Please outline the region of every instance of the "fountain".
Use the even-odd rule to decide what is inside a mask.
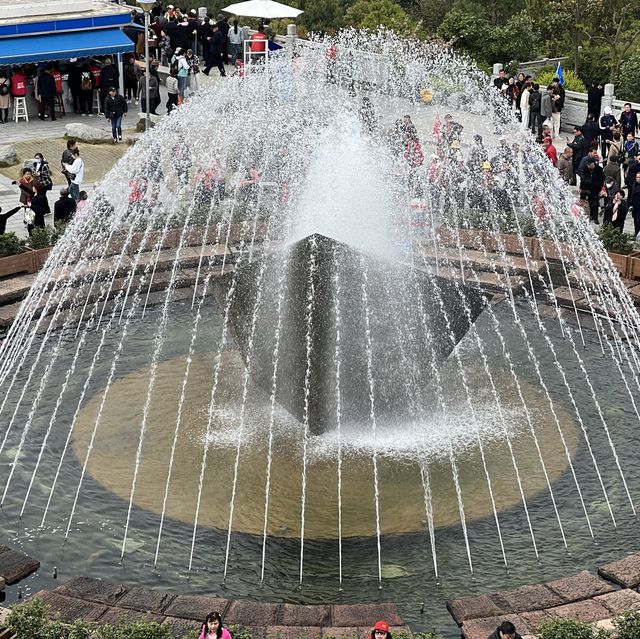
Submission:
[[[22,305],[0,350],[0,486],[5,539],[67,573],[87,573],[143,585],[202,592],[223,583],[228,597],[304,602],[397,600],[416,627],[450,629],[440,602],[449,597],[561,576],[635,544],[636,460],[640,361],[636,344],[640,322],[629,293],[553,168],[478,70],[448,51],[381,33],[345,32],[337,40],[337,66],[327,75],[326,41],[298,42],[293,56],[278,56],[257,72],[196,95],[135,145],[98,186],[86,214],[75,220],[59,242]],[[428,159],[421,168],[406,161],[398,118],[411,113]],[[434,124],[448,112],[463,125],[461,160],[455,148],[433,138]],[[470,162],[469,140],[481,132],[492,167],[490,175]],[[494,130],[521,141],[519,148],[499,148]],[[359,115],[360,97],[366,93],[373,110],[364,123]],[[431,87],[434,101],[426,106],[418,96]],[[428,622],[416,611],[427,600]]]

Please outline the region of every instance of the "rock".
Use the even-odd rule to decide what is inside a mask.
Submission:
[[[36,571],[40,566],[40,562],[19,551],[16,551],[6,546],[0,545],[0,576],[3,577],[7,585],[12,585]]]
[[[0,166],[4,167],[11,166],[17,163],[17,157],[15,149],[10,145],[0,145]]]
[[[546,584],[552,590],[569,602],[574,601],[579,601],[614,591],[616,589],[612,585],[586,571],[584,571],[573,576],[553,581]]]
[[[567,618],[576,620],[585,623],[591,623],[610,618],[612,613],[600,603],[593,600],[585,600],[546,610],[548,614],[555,618]]]
[[[271,603],[261,603],[246,601],[233,601],[226,612],[224,618],[227,623],[232,624],[238,624],[244,626],[254,626],[258,625],[271,626],[275,626],[277,621],[279,609],[279,604]]]
[[[136,126],[136,131],[140,133],[146,131],[146,115],[144,112],[140,112]],[[150,124],[151,128],[157,125],[163,116],[150,114]]]
[[[283,604],[281,608],[280,625],[285,626],[324,626],[330,624],[330,610],[329,606],[317,605],[307,605]]]
[[[332,606],[332,617],[334,627],[362,627],[369,628],[369,634],[373,623],[379,619],[383,619],[391,626],[403,626],[404,622],[398,611],[396,604],[390,603],[374,604],[336,605]]]
[[[513,590],[498,592],[493,599],[504,603],[504,610],[511,612],[520,612],[538,610],[562,605],[567,602],[562,597],[548,588],[543,584],[538,584],[534,585],[527,585]]]
[[[111,607],[101,616],[99,620],[101,624],[116,624],[121,621],[128,623],[132,623],[142,621],[161,623],[165,620],[164,616],[148,612],[144,612],[117,607]]]
[[[226,622],[226,610],[229,605],[227,600],[218,598],[195,595],[178,595],[164,611],[165,615],[184,619],[201,620],[211,611],[218,611]]]
[[[479,595],[472,597],[447,601],[446,606],[456,622],[460,625],[466,620],[498,616],[508,611],[493,600],[492,596],[488,595]]]
[[[90,126],[83,123],[70,123],[65,126],[65,135],[69,138],[73,138],[84,142],[97,144],[98,143],[112,143],[113,139],[110,131]]]
[[[72,597],[67,597],[54,592],[42,591],[34,595],[39,599],[50,607],[47,614],[52,618],[59,617],[60,620],[66,622],[72,622],[78,619],[85,621],[95,621],[105,613],[108,609],[106,605],[85,601]]]
[[[637,588],[640,584],[640,553],[634,553],[620,560],[606,564],[600,567],[598,571],[600,575],[606,579],[613,581],[626,588]]]
[[[595,600],[607,607],[614,615],[620,614],[627,611],[635,611],[640,610],[640,593],[630,589],[624,589],[596,597]]]
[[[321,628],[313,626],[312,627],[302,626],[291,627],[287,626],[267,626],[265,634],[267,639],[320,639],[322,632]]]
[[[177,639],[181,638],[190,631],[200,628],[200,623],[185,619],[181,619],[176,617],[166,617],[164,621],[162,622],[163,626],[168,626],[172,635]]]
[[[139,587],[134,587],[118,601],[118,607],[130,609],[143,612],[152,612],[158,614],[162,614],[169,604],[174,600],[176,595],[158,590],[147,589]]]
[[[89,577],[78,577],[55,589],[55,592],[62,595],[109,605],[114,605],[116,601],[122,597],[129,589],[128,587],[111,582]]]
[[[462,634],[465,639],[486,639],[505,621],[510,621],[515,625],[517,632],[523,635],[530,634],[529,629],[523,618],[518,615],[502,615],[488,618],[465,621],[462,627]]]

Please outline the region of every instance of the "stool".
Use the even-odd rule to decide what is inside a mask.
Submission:
[[[29,120],[26,103],[26,99],[23,95],[23,97],[14,97],[14,121],[17,123],[20,118],[24,119],[28,122]]]
[[[54,112],[57,117],[64,117],[65,113],[63,94],[56,94],[54,97]]]
[[[100,95],[98,90],[94,90],[93,93],[93,102],[92,111],[95,111],[98,115],[102,115],[101,108]]]

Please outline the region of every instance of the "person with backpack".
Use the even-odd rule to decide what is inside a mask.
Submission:
[[[118,90],[120,86],[119,81],[119,72],[117,66],[112,64],[111,57],[105,58],[103,67],[100,76],[100,96],[101,112],[104,113],[104,103],[109,94],[111,87],[115,87]]]
[[[529,98],[529,106],[530,114],[529,118],[530,120],[529,124],[531,132],[536,136],[540,134],[542,123],[541,109],[542,101],[542,96],[539,90],[539,84],[534,83]]]
[[[125,96],[128,103],[132,101],[137,105],[138,103],[138,84],[139,76],[135,63],[135,59],[132,55],[127,61],[124,68],[124,80]]]
[[[49,164],[44,157],[42,153],[39,152],[34,155],[35,162],[33,172],[34,180],[38,182],[43,187],[41,193],[44,199],[45,214],[49,214],[51,211],[47,196],[47,192],[52,189],[53,183]]]
[[[120,95],[115,87],[110,87],[108,96],[105,100],[104,112],[105,117],[111,121],[113,141],[117,143],[122,141],[122,120],[128,111],[128,106],[124,97]]]
[[[56,120],[54,101],[56,94],[55,80],[51,73],[51,67],[47,67],[46,69],[42,69],[37,79],[36,92],[36,98],[40,106],[40,112],[39,116],[41,120],[45,119],[48,108],[51,122]]]
[[[11,85],[6,71],[4,68],[0,70],[0,123],[7,123],[11,96],[10,94],[11,90]]]
[[[93,103],[93,91],[95,87],[95,79],[88,64],[84,64],[81,72],[80,81],[80,110],[83,116],[87,116],[92,115]]]

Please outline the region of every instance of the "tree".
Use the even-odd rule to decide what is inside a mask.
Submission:
[[[337,0],[307,0],[300,3],[300,7],[304,12],[299,19],[300,23],[309,31],[320,33],[334,33],[343,26],[344,16],[344,10]]]
[[[353,27],[374,30],[381,26],[391,29],[401,34],[406,34],[409,30],[413,31],[411,23],[407,15],[400,5],[390,0],[358,0],[346,11],[345,22]]]
[[[619,99],[631,101],[640,101],[640,55],[634,55],[626,59],[622,64],[616,79],[616,94]]]

